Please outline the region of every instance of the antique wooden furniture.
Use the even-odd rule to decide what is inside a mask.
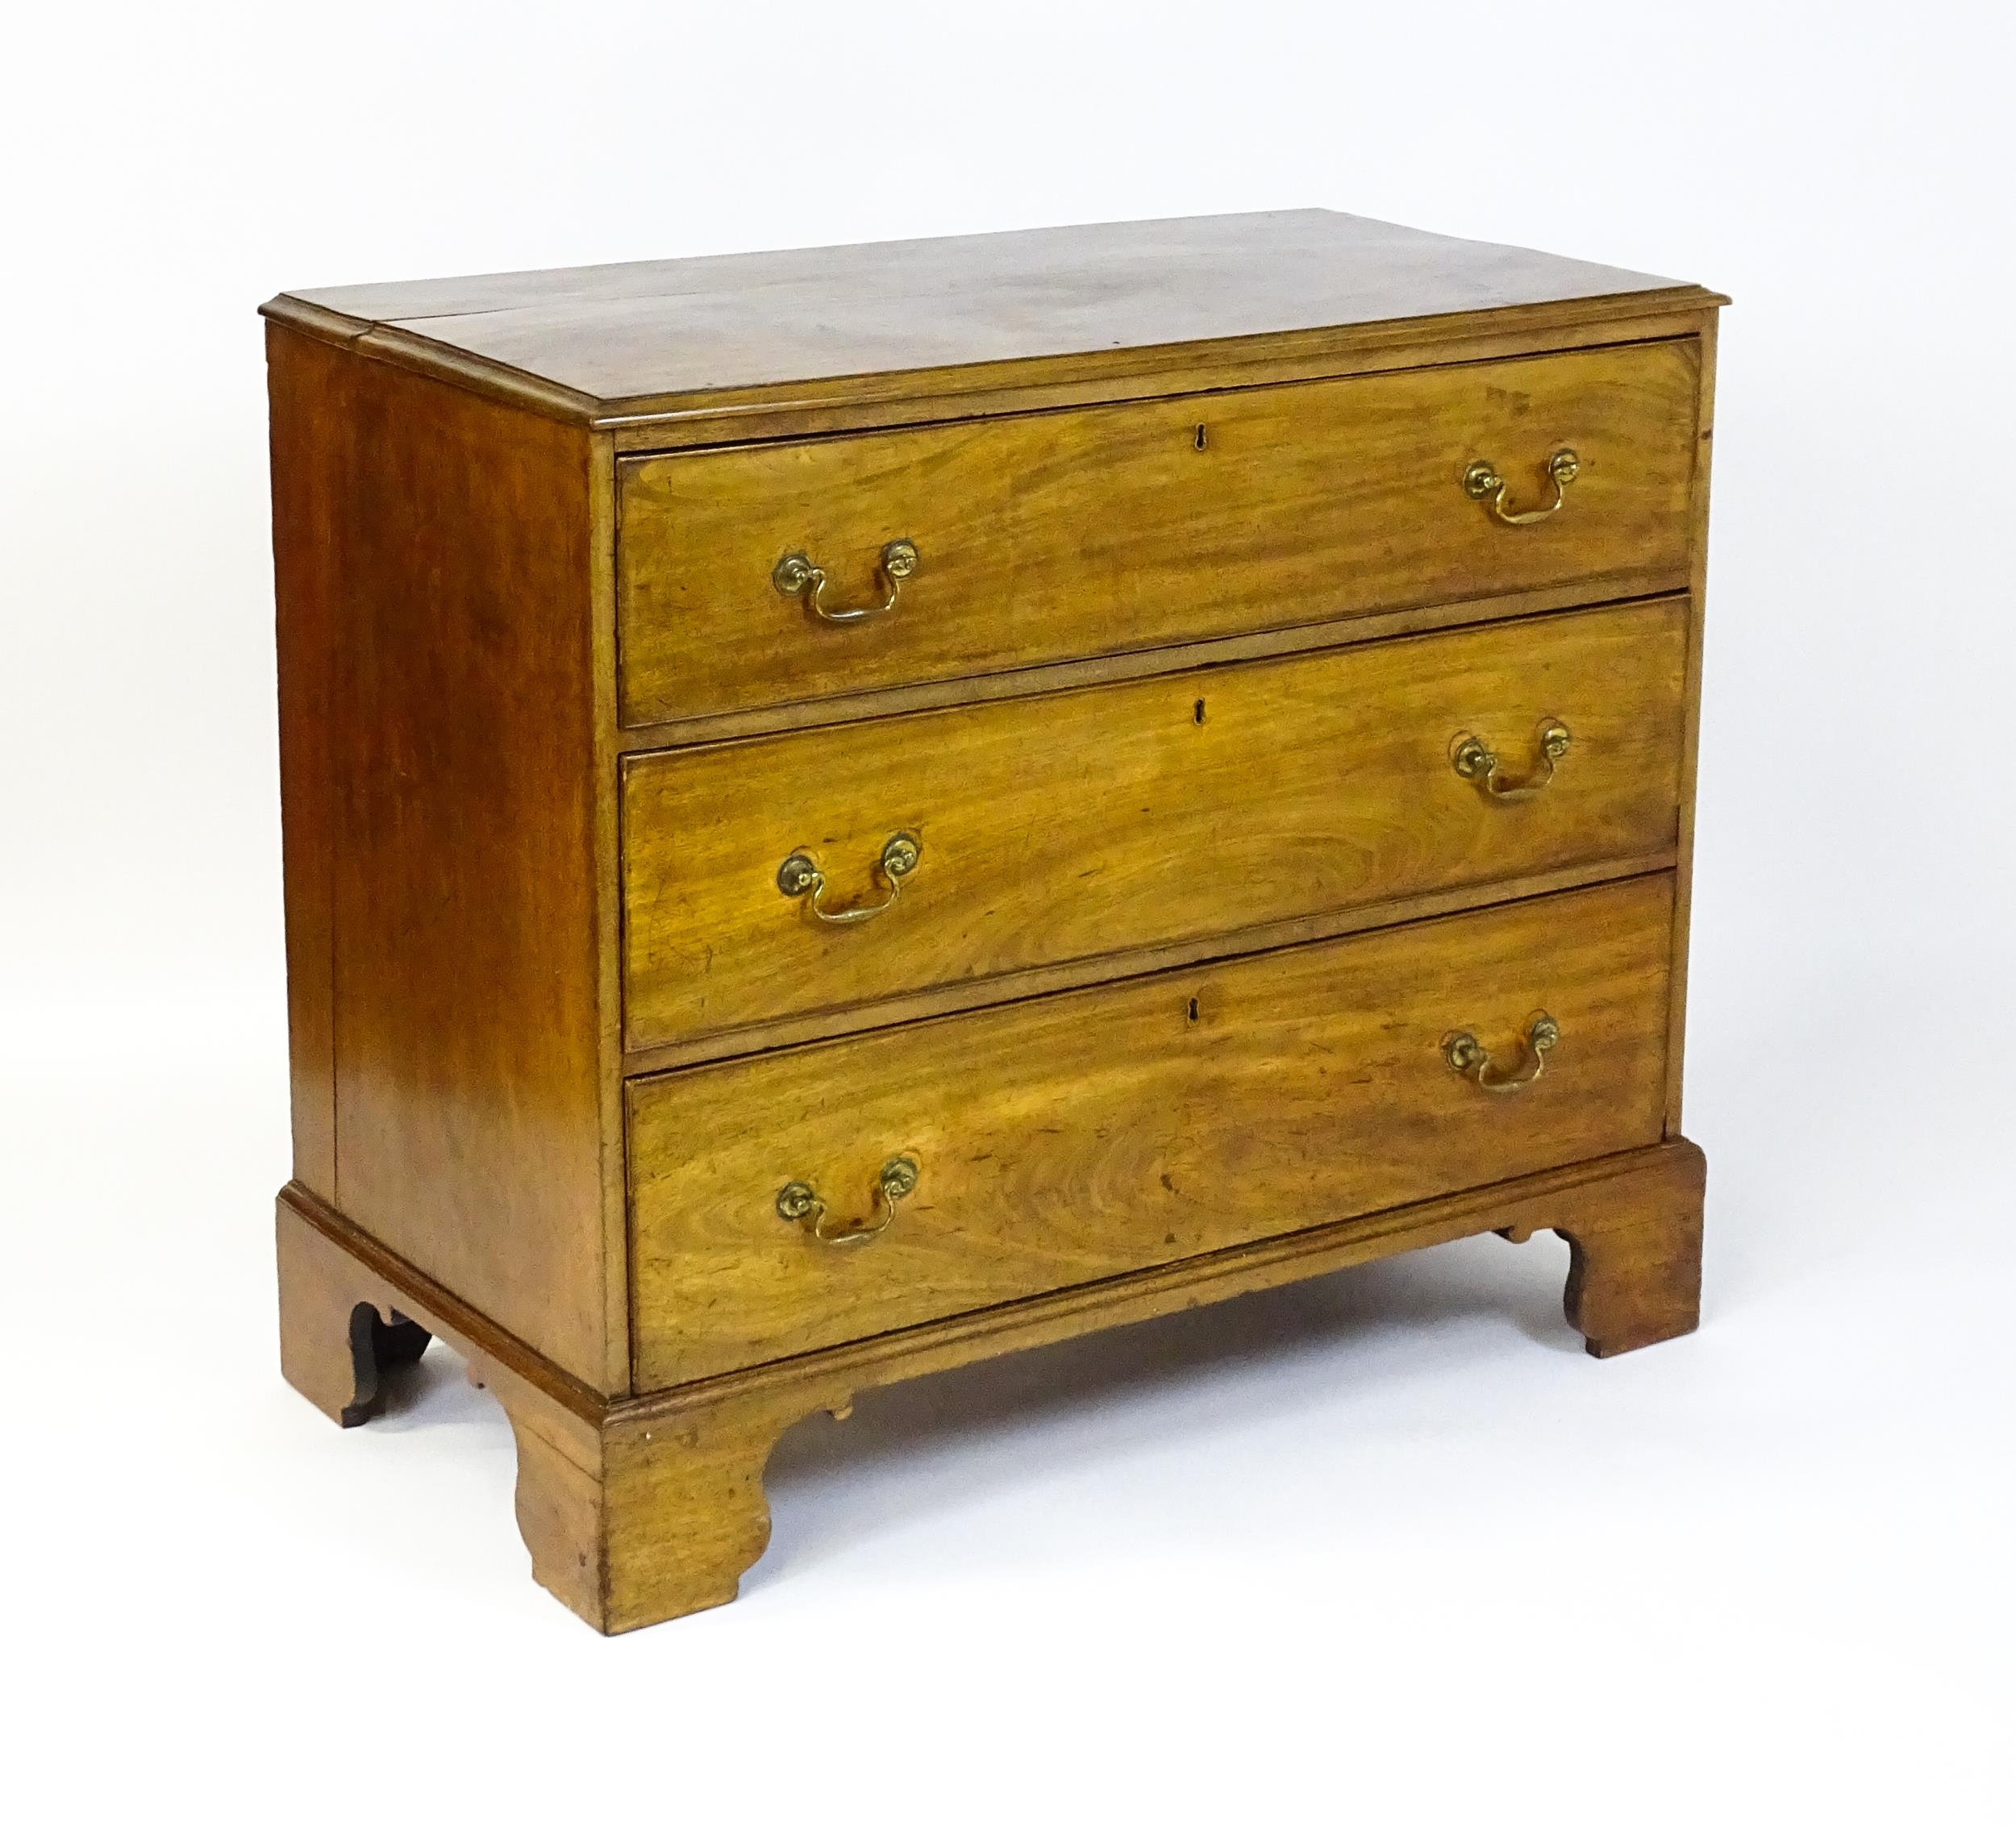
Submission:
[[[1487,1229],[1568,1237],[1568,1316],[1599,1356],[1674,1336],[1696,1324],[1703,1162],[1677,1125],[1716,296],[1694,286],[1313,211],[286,293],[269,306],[295,1171],[278,1204],[283,1368],[299,1389],[348,1424],[375,1411],[381,1375],[444,1333],[507,1408],[520,1448],[519,1516],[538,1578],[598,1628],[617,1631],[727,1600],[768,1536],[761,1472],[780,1431],[874,1384]]]

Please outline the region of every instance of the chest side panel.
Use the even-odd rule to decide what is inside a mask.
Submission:
[[[282,697],[319,706],[317,804],[305,792],[287,804],[290,941],[298,930],[314,984],[325,969],[334,1160],[329,1198],[346,1217],[564,1369],[599,1387],[610,1383],[601,1192],[589,441],[584,434],[370,360],[317,351],[340,366],[316,399],[276,399],[277,461],[295,462],[302,411],[335,417],[341,431],[318,438],[314,473],[285,475],[276,497],[316,501],[313,550],[281,570]],[[278,332],[281,364],[298,359]]]

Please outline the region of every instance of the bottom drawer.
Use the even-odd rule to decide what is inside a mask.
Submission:
[[[1662,1126],[1672,884],[1662,875],[632,1082],[628,1089],[634,1323],[639,1387],[656,1387],[1656,1141]],[[1452,1036],[1467,1029],[1490,1057],[1460,1073],[1450,1061]],[[1552,1017],[1559,1041],[1536,1056],[1526,1037],[1538,1012]],[[1538,1057],[1541,1075],[1495,1095],[1483,1086],[1527,1073]]]

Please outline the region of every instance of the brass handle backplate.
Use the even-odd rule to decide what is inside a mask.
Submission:
[[[822,904],[828,881],[811,855],[802,850],[794,851],[781,863],[776,880],[780,892],[788,898],[810,897],[810,910],[820,921],[831,925],[852,925],[873,918],[894,905],[900,894],[902,880],[918,867],[921,859],[921,842],[910,833],[899,832],[888,838],[878,859],[880,871],[888,884],[888,895],[881,901],[851,908],[829,910]]]
[[[1545,1056],[1561,1039],[1561,1029],[1552,1017],[1542,1011],[1530,1017],[1524,1038],[1524,1053],[1519,1065],[1509,1070],[1495,1066],[1488,1050],[1466,1029],[1447,1034],[1442,1043],[1443,1054],[1451,1070],[1469,1079],[1485,1092],[1504,1094],[1518,1091],[1541,1076]]]
[[[1535,797],[1552,782],[1557,763],[1568,753],[1572,740],[1570,732],[1558,718],[1543,717],[1537,729],[1538,763],[1532,772],[1517,780],[1506,776],[1500,757],[1481,738],[1468,732],[1460,732],[1452,741],[1450,753],[1452,769],[1460,778],[1478,783],[1487,797],[1501,802],[1517,802]]]
[[[778,1216],[788,1222],[801,1225],[812,1239],[836,1246],[864,1244],[882,1234],[893,1221],[896,1204],[917,1188],[921,1172],[915,1159],[901,1154],[885,1162],[878,1174],[877,1210],[866,1222],[843,1228],[827,1229],[828,1208],[810,1183],[798,1179],[789,1182],[777,1194],[775,1204]]]
[[[880,603],[851,609],[832,609],[823,605],[823,591],[827,580],[827,572],[802,551],[788,553],[778,561],[773,572],[773,583],[779,593],[788,597],[805,597],[811,612],[827,623],[843,625],[860,622],[891,611],[897,605],[902,582],[915,573],[921,560],[916,546],[906,539],[897,539],[883,547],[877,565],[885,594]]]
[[[1553,486],[1553,499],[1543,506],[1516,512],[1507,510],[1510,484],[1488,460],[1479,460],[1470,463],[1463,476],[1464,490],[1471,498],[1488,502],[1493,514],[1503,524],[1520,527],[1545,520],[1560,510],[1564,503],[1566,488],[1579,474],[1579,457],[1572,448],[1564,447],[1555,451],[1547,462],[1546,472]]]

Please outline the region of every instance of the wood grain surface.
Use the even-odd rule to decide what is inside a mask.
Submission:
[[[810,1350],[1656,1141],[1661,1129],[1671,877],[1661,875],[1440,921],[632,1083],[629,1091],[634,1325],[638,1387],[647,1390]],[[898,1154],[917,1161],[922,1178],[885,1234],[863,1246],[823,1246],[779,1217],[773,1201],[787,1181],[811,1183],[841,1224],[871,1219],[879,1170]],[[1469,1029],[1503,1062],[1516,1060],[1530,1016],[1551,1013],[1564,1033],[1541,1078],[1514,1094],[1493,1096],[1449,1069],[1440,1049],[1453,1029]]]
[[[1712,314],[1703,326],[1699,402],[1697,411],[1697,454],[1694,468],[1693,536],[1690,542],[1689,623],[1678,834],[1672,972],[1669,991],[1667,1133],[1673,1138],[1681,1136],[1684,1075],[1694,843],[1705,640],[1710,481],[1714,430],[1714,394],[1719,321]]]
[[[861,377],[1187,344],[1630,294],[1701,294],[1672,281],[1517,247],[1464,240],[1331,211],[1311,210],[1048,228],[985,235],[293,291],[274,304],[322,314],[355,336],[377,325],[603,401],[713,393],[786,383]]]
[[[1693,338],[1502,362],[1242,390],[1202,399],[1132,403],[985,422],[622,460],[618,577],[623,718],[630,725],[662,722],[1333,619],[1359,613],[1578,583],[1591,599],[1649,592],[1684,568],[1689,545],[1698,350]],[[880,601],[879,554],[899,538],[916,546],[921,561],[890,613],[844,626],[826,623],[772,583],[779,559],[802,551],[828,572],[831,606]],[[1560,511],[1538,526],[1505,526],[1460,485],[1472,460],[1490,460],[1510,481],[1520,507],[1547,499],[1547,460],[1566,446],[1583,462]]]
[[[333,901],[336,655],[348,589],[341,481],[357,464],[356,417],[348,408],[356,382],[356,364],[333,347],[269,327],[267,334],[283,863],[294,1179],[328,1200],[337,1197]]]
[[[627,1030],[634,1048],[1089,957],[1110,958],[1118,975],[1130,950],[1268,925],[1381,900],[1641,855],[1671,845],[1676,819],[1686,618],[1684,601],[1664,600],[1081,691],[628,760],[623,782]],[[799,849],[815,858],[840,904],[868,903],[887,892],[877,865],[886,839],[914,832],[923,859],[888,912],[855,926],[827,925],[777,888],[778,866]],[[1527,802],[1497,803],[1451,767],[1452,738],[1477,732],[1516,773],[1533,766],[1539,722],[1562,718],[1574,738],[1551,786]]]
[[[271,332],[276,453],[284,468],[276,534],[287,787],[285,829],[290,963],[300,959],[294,1052],[307,1183],[359,1225],[593,1387],[621,1387],[626,1354],[610,1319],[602,1192],[589,440],[585,435],[377,362],[356,360],[277,329]]]

